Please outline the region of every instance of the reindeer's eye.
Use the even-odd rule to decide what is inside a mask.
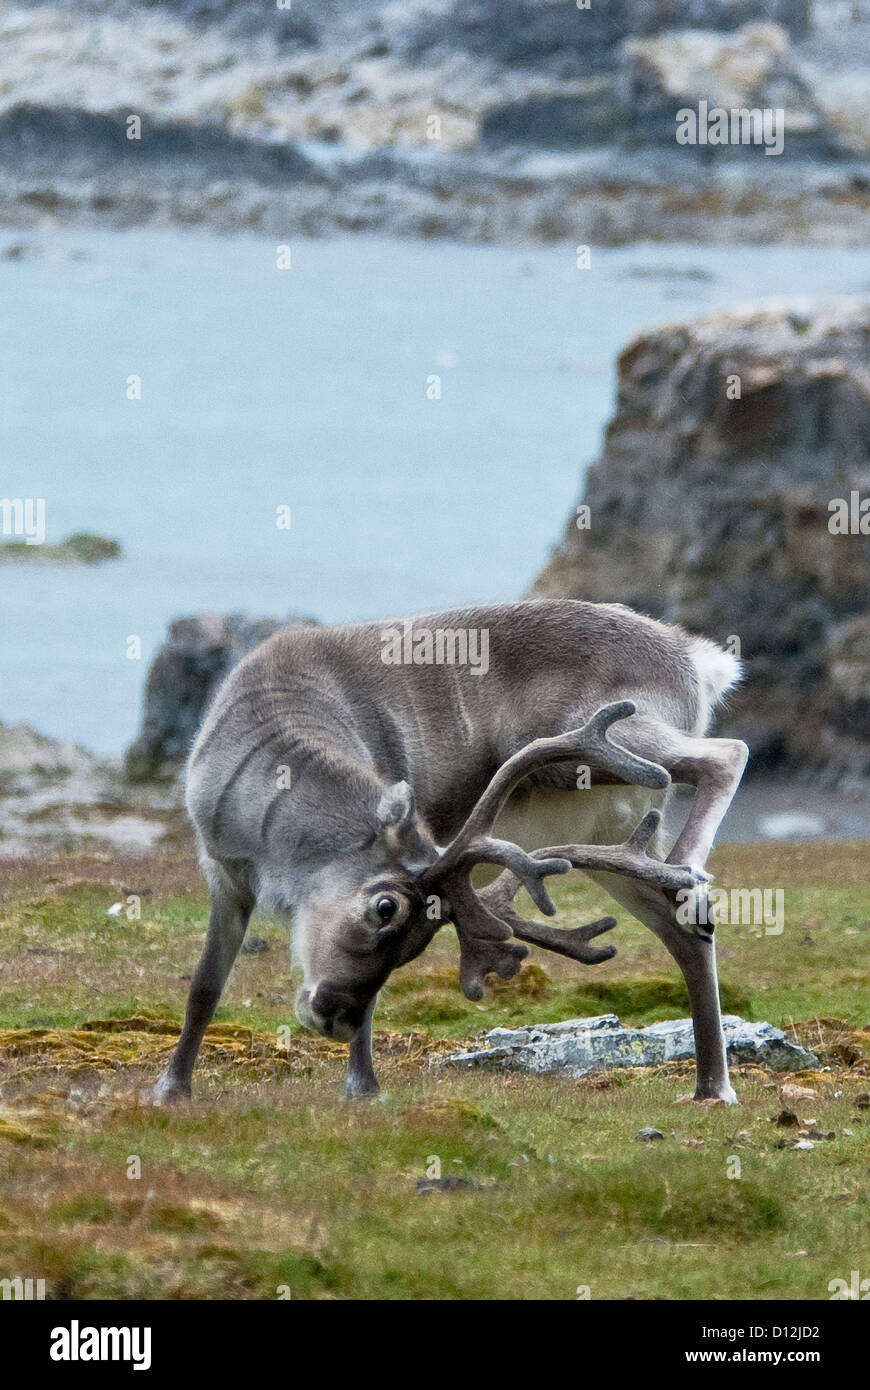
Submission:
[[[395,915],[398,910],[398,904],[395,899],[388,895],[380,895],[376,901],[375,907],[379,918],[382,923],[389,923]]]

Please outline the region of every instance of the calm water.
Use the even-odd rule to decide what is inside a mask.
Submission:
[[[127,558],[96,569],[0,568],[0,718],[76,739],[102,753],[117,754],[135,732],[146,663],[173,616],[207,609],[276,615],[296,609],[332,622],[425,610],[450,604],[520,596],[543,562],[575,500],[583,469],[595,456],[613,403],[615,354],[637,330],[750,299],[866,293],[870,274],[859,251],[650,247],[594,252],[592,269],[577,271],[571,247],[531,251],[363,240],[293,241],[293,269],[277,271],[273,242],[178,233],[83,233],[0,234],[0,249],[20,240],[39,242],[42,259],[0,261],[0,497],[45,497],[49,542],[81,529],[119,538]],[[127,660],[125,642],[131,633],[142,637],[143,661]],[[142,400],[125,399],[130,374],[142,377]],[[276,528],[276,507],[292,508],[291,530]],[[429,376],[441,376],[441,400],[426,399]]]

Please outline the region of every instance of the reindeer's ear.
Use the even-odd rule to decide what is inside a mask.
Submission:
[[[406,781],[400,781],[385,789],[378,805],[376,814],[380,833],[390,828],[401,830],[407,827],[413,822],[415,813],[415,800],[412,788]]]

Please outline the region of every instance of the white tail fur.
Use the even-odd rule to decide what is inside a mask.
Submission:
[[[742,664],[734,655],[705,638],[696,637],[692,639],[689,651],[697,672],[704,700],[709,712],[713,711],[726,695],[742,678]]]

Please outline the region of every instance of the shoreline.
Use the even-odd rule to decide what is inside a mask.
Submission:
[[[0,864],[62,853],[145,853],[194,847],[193,832],[185,810],[182,777],[133,784],[123,779],[121,760],[99,759],[76,744],[44,737],[22,725],[0,726]],[[758,775],[740,786],[717,838],[717,848],[734,845],[853,843],[870,841],[870,787],[836,788],[779,776]],[[676,788],[666,813],[666,830],[675,837],[686,816],[692,794],[689,789]]]
[[[530,247],[578,241],[601,247],[621,247],[635,242],[862,247],[870,208],[870,160],[855,155],[822,162],[807,157],[769,161],[759,151],[746,159],[731,151],[715,165],[693,151],[603,145],[575,152],[514,147],[443,152],[387,146],[364,151],[322,142],[274,143],[207,125],[165,121],[151,151],[136,160],[118,144],[124,113],[91,113],[69,108],[22,106],[0,116],[0,225],[9,230],[32,230],[62,223],[68,229],[184,228],[234,234],[316,237],[365,233],[415,240]]]

